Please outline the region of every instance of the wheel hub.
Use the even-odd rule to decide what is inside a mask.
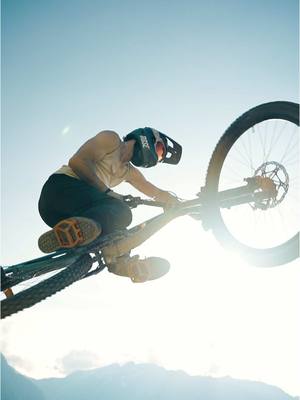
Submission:
[[[264,163],[255,170],[254,176],[258,181],[259,187],[259,191],[266,195],[262,200],[255,202],[255,208],[259,209],[264,210],[275,207],[282,202],[288,191],[289,187],[289,177],[285,167],[281,164],[275,161],[269,161]]]

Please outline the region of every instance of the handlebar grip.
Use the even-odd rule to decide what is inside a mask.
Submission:
[[[140,197],[135,197],[130,195],[127,195],[123,196],[123,201],[131,208],[135,208],[139,205],[146,205],[155,207],[159,207],[161,208],[165,207],[165,204],[163,203],[152,200],[143,199]]]

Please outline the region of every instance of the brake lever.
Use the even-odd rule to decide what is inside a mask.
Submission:
[[[131,195],[124,195],[123,197],[123,201],[131,208],[136,208],[138,206],[139,202],[142,199],[139,197],[135,197]]]

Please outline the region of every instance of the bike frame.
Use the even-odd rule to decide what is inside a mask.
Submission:
[[[162,213],[128,230],[117,232],[100,237],[88,245],[69,250],[61,250],[55,253],[29,261],[3,268],[7,282],[2,286],[2,290],[15,285],[25,280],[56,270],[70,266],[84,254],[92,254],[92,260],[98,263],[97,267],[86,274],[85,277],[98,273],[105,268],[108,264],[116,263],[118,258],[121,257],[140,245],[172,220],[180,216],[189,215],[199,220],[203,219],[209,208],[214,207],[227,208],[251,202],[258,202],[270,198],[270,194],[267,190],[262,190],[259,179],[253,178],[248,178],[244,180],[248,183],[243,186],[219,192],[215,195],[209,194],[204,186],[196,199],[184,201],[178,206],[166,210]],[[163,204],[152,200],[143,200],[139,198],[127,196],[127,203],[133,208],[139,205],[145,205],[157,207],[163,207]]]
[[[261,188],[261,183],[258,179],[252,178],[248,178],[244,180],[248,183],[243,186],[218,192],[217,196],[213,196],[207,192],[205,186],[196,199],[184,201],[180,205],[165,211],[157,216],[138,225],[127,231],[123,237],[114,241],[103,248],[102,253],[107,263],[114,263],[118,257],[128,253],[133,249],[140,245],[164,226],[174,219],[181,216],[189,215],[198,220],[203,220],[206,214],[211,207],[229,208],[235,206],[252,202],[260,202],[269,198],[270,194],[268,191],[255,191]],[[161,203],[144,200],[138,200],[138,204],[158,206],[162,207]]]

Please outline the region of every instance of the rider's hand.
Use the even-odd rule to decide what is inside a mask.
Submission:
[[[181,203],[180,202],[176,195],[173,194],[167,191],[160,190],[160,191],[154,198],[155,200],[160,202],[165,203],[165,208],[170,208],[176,206],[177,206]]]

